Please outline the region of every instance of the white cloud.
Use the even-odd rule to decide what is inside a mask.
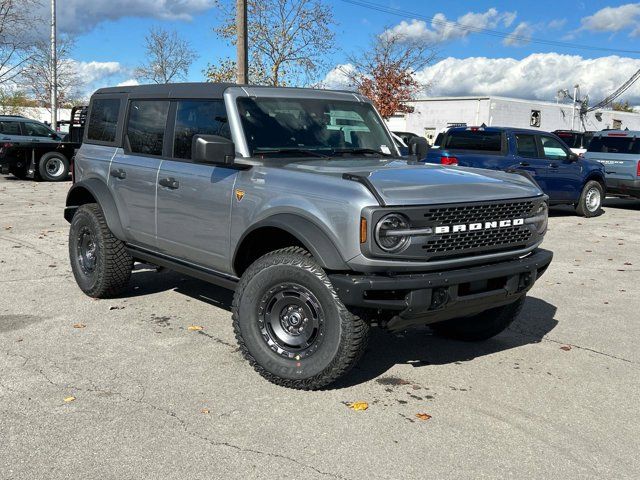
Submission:
[[[637,26],[640,21],[640,3],[632,3],[614,7],[606,7],[598,11],[593,15],[582,18],[581,22],[582,26],[581,29],[597,32],[611,32],[615,33],[630,28],[634,28],[630,35],[635,36],[640,35],[640,27]]]
[[[106,79],[123,73],[124,69],[119,62],[104,62],[90,61],[90,62],[71,60],[73,66],[73,70],[79,78],[82,84],[91,85],[97,82],[103,81]]]
[[[615,90],[640,68],[640,59],[636,59],[613,56],[590,59],[577,56],[554,53],[541,53],[531,55],[523,59],[474,57],[462,59],[447,58],[417,73],[417,77],[420,82],[433,84],[428,96],[499,95],[553,101],[558,90],[570,88],[576,83],[580,85],[582,94],[588,94],[594,104]],[[624,95],[624,99],[633,104],[640,104],[640,84],[636,84]]]
[[[526,45],[530,43],[533,29],[527,22],[520,22],[510,35],[503,40],[503,44],[506,46],[512,46],[517,47]]]
[[[324,79],[318,85],[325,89],[349,89],[348,73],[354,69],[354,65],[347,63],[335,67],[327,73]]]
[[[566,19],[555,19],[550,21],[546,26],[550,29],[554,29],[554,30],[563,28],[566,25],[567,21]]]
[[[470,12],[460,17],[455,21],[448,20],[444,13],[437,13],[432,19],[429,26],[425,21],[413,19],[409,22],[403,20],[398,24],[388,30],[383,34],[399,35],[408,39],[436,43],[464,38],[478,29],[493,29],[499,26],[508,27],[512,24],[517,16],[516,12],[506,12],[500,13],[496,8],[491,8],[483,13]]]
[[[117,84],[118,87],[125,86],[135,86],[139,85],[139,83],[136,79],[132,78],[123,81]]]
[[[126,17],[139,17],[154,18],[162,20],[174,20],[189,21],[196,15],[214,7],[216,0],[66,0],[59,2],[58,13],[58,26],[61,32],[70,33],[84,33],[90,31],[98,24],[109,20],[113,21]],[[50,18],[50,2],[46,1],[42,5],[38,16],[42,18]]]

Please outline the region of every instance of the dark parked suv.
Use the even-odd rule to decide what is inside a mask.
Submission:
[[[502,332],[519,314],[527,292],[546,270],[553,254],[539,248],[547,227],[547,197],[525,177],[494,171],[472,172],[416,163],[415,156],[427,153],[424,139],[412,142],[413,159],[401,158],[383,121],[367,98],[348,92],[210,84],[177,84],[101,89],[92,96],[84,142],[76,157],[74,183],[67,197],[65,217],[70,223],[69,254],[77,285],[92,298],[120,295],[127,286],[135,260],[167,267],[234,290],[233,323],[241,351],[255,369],[271,382],[295,388],[312,389],[329,385],[351,368],[363,353],[372,321],[393,330],[428,324],[440,335],[467,340],[483,340]],[[335,119],[351,119],[352,128],[342,128]]]

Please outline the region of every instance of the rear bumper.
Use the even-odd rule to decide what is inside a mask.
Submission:
[[[640,179],[633,180],[629,179],[616,179],[607,177],[606,182],[607,187],[606,191],[607,195],[619,195],[639,197],[640,199]]]
[[[500,306],[510,304],[526,294],[540,276],[545,272],[553,257],[552,252],[540,248],[525,257],[504,262],[442,272],[393,275],[367,275],[333,274],[330,278],[342,302],[347,306],[394,312],[396,316],[386,325],[393,330],[398,330],[418,324],[428,324],[479,313]]]

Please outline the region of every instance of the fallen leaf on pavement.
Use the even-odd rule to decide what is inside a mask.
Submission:
[[[624,265],[627,266],[631,266],[634,265],[630,262],[625,262]]]
[[[80,329],[87,327],[86,326],[86,325],[82,323],[75,323],[74,325],[73,323],[73,328]]]
[[[202,408],[201,411],[202,414],[209,414],[210,412],[211,411],[207,408]]]
[[[118,310],[126,308],[123,306],[110,306],[109,308],[110,312],[112,310]]]
[[[71,396],[64,398],[63,402],[68,403],[75,401],[77,397]]]
[[[560,349],[565,351],[569,351],[573,348],[569,345],[564,345],[560,347]]]
[[[349,409],[350,408],[355,411],[362,411],[367,410],[369,406],[367,402],[354,402],[349,404],[348,403]]]
[[[426,413],[417,413],[415,416],[419,419],[424,421],[428,420],[432,418],[432,416]]]
[[[198,325],[190,325],[189,327],[188,325],[188,330],[191,331],[199,331],[203,330],[203,327]]]
[[[7,226],[5,226],[4,229],[7,230],[11,230],[13,227],[9,225]]]

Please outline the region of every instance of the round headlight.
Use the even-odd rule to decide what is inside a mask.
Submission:
[[[405,230],[409,228],[409,222],[403,215],[392,213],[382,217],[375,227],[375,240],[379,247],[386,252],[395,253],[405,248],[409,242],[409,236],[396,234],[397,230]]]
[[[548,224],[548,206],[546,202],[543,202],[539,207],[535,215],[536,217],[540,217],[540,220],[536,224],[538,234],[543,234],[546,232]]]

